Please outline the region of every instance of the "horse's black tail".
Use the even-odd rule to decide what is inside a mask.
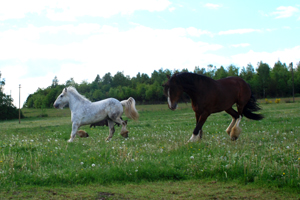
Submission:
[[[264,116],[260,114],[257,114],[253,113],[253,112],[261,110],[262,109],[258,106],[256,98],[251,93],[251,97],[246,105],[243,110],[243,115],[248,118],[254,120],[260,120],[264,118]]]

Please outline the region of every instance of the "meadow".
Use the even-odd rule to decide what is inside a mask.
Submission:
[[[92,128],[86,126],[79,128],[88,132],[90,138],[82,138],[76,137],[73,143],[67,143],[71,130],[70,112],[68,108],[62,110],[48,109],[44,110],[26,109],[22,110],[26,118],[21,120],[20,125],[18,120],[0,121],[0,188],[2,195],[28,187],[48,187],[55,188],[64,187],[68,188],[80,185],[92,188],[95,184],[105,186],[116,184],[122,185],[152,183],[163,184],[160,182],[169,181],[175,182],[203,180],[216,183],[247,185],[281,190],[297,196],[300,188],[300,102],[290,103],[281,102],[277,103],[267,103],[263,100],[259,102],[262,109],[261,113],[266,117],[260,121],[254,121],[243,118],[240,125],[243,131],[238,141],[231,141],[225,130],[231,121],[231,117],[224,112],[211,115],[203,127],[204,134],[201,142],[193,143],[187,143],[195,126],[195,119],[190,104],[180,104],[178,110],[174,111],[168,110],[167,105],[137,105],[141,118],[136,122],[128,120],[129,137],[125,139],[119,134],[121,128],[116,126],[116,133],[110,142],[104,141],[108,134],[108,127],[100,127]],[[36,117],[45,112],[48,117]]]

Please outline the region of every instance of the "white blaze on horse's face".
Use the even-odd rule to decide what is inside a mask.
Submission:
[[[67,89],[64,89],[62,93],[57,97],[56,101],[55,101],[53,106],[56,108],[64,109],[62,108],[67,105],[69,102],[69,98],[67,93]]]
[[[167,98],[169,107],[171,107],[170,93],[170,90],[168,88],[168,97]]]
[[[170,89],[168,89],[168,96],[167,100],[168,98],[168,103],[169,107],[171,110],[175,110],[177,107],[177,103],[175,102],[176,103],[172,103],[170,95]]]

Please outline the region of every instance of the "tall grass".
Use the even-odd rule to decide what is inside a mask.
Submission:
[[[90,128],[87,126],[80,128],[89,132],[90,138],[76,138],[73,143],[67,143],[71,130],[70,116],[60,116],[61,110],[47,110],[49,118],[29,118],[22,120],[21,125],[16,121],[6,121],[0,122],[0,188],[9,188],[30,185],[49,186],[97,183],[104,184],[118,182],[132,182],[166,180],[205,179],[224,181],[238,181],[244,184],[253,183],[253,184],[288,188],[298,190],[300,189],[300,144],[299,103],[287,104],[282,103],[278,104],[261,104],[265,118],[261,121],[254,121],[243,118],[241,125],[243,131],[238,141],[232,142],[225,131],[231,120],[230,116],[224,112],[211,115],[203,126],[204,134],[202,141],[198,143],[187,143],[195,126],[194,114],[189,105],[182,104],[177,111],[171,111],[167,109],[167,105],[157,106],[138,106],[140,113],[140,120],[136,122],[128,121],[129,138],[125,139],[119,135],[120,127],[116,127],[115,135],[110,142],[104,142],[109,132],[107,127]]]

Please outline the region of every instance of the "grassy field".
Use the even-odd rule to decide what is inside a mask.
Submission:
[[[295,199],[299,198],[300,184],[300,103],[287,103],[283,100],[278,104],[273,103],[265,104],[265,100],[261,100],[262,113],[266,117],[261,121],[253,121],[243,118],[240,125],[243,131],[239,139],[235,143],[231,141],[225,130],[231,121],[231,117],[223,112],[211,115],[203,126],[204,134],[202,141],[198,143],[187,143],[195,126],[194,114],[189,104],[180,104],[178,110],[174,111],[167,110],[167,105],[156,105],[136,106],[140,112],[140,120],[136,122],[128,121],[129,138],[125,139],[119,135],[120,127],[116,127],[116,132],[111,142],[104,142],[108,134],[108,127],[90,128],[86,126],[80,128],[89,133],[90,138],[76,138],[73,143],[67,143],[71,130],[70,109],[58,110],[52,109],[44,110],[24,109],[23,113],[28,118],[22,119],[21,124],[17,121],[0,121],[0,131],[1,135],[0,146],[0,198],[31,198],[36,197],[41,199],[50,197],[56,199],[70,198],[79,199],[83,198],[102,199],[143,199],[160,197],[162,199],[198,198],[211,199],[244,198],[248,199],[268,197],[281,199],[281,197]],[[36,117],[42,113],[49,116],[45,118]]]

